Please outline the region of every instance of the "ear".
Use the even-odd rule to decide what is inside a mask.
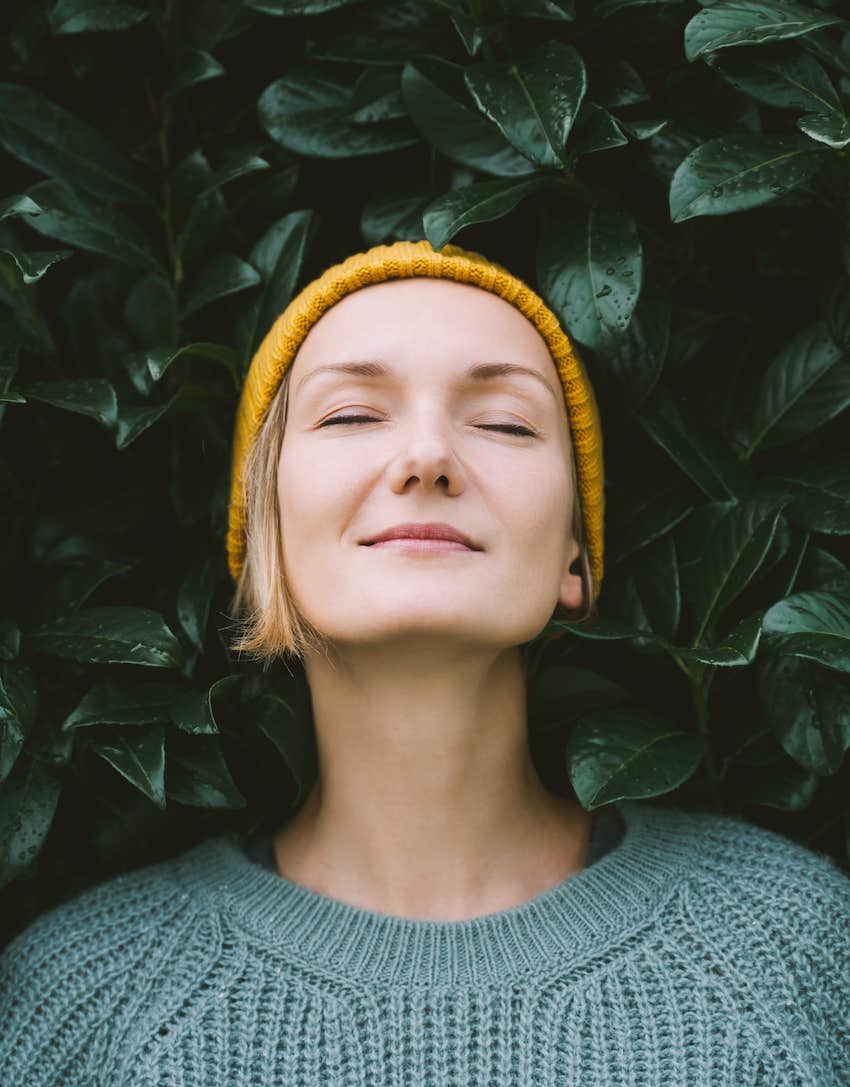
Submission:
[[[572,538],[569,545],[565,562],[565,567],[561,583],[559,595],[559,604],[576,611],[581,610],[583,603],[583,589],[579,558],[580,552],[579,542]]]

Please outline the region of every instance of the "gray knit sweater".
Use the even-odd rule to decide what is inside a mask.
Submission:
[[[742,819],[644,801],[620,801],[609,809],[608,842],[582,870],[517,907],[463,921],[412,920],[360,908],[289,881],[257,859],[232,835],[211,838],[175,857],[104,881],[37,918],[0,953],[0,1087],[461,1087],[850,1087],[850,879],[830,859]]]

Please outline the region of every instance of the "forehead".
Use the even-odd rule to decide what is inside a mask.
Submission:
[[[519,362],[533,367],[550,379],[556,371],[547,344],[536,328],[518,309],[494,293],[470,284],[425,277],[408,279],[392,280],[360,288],[340,299],[313,324],[295,356],[292,368],[301,375],[334,358],[391,358],[400,365],[428,361],[430,371],[435,367],[466,368],[473,358]]]

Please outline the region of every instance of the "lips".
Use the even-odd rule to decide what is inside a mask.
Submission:
[[[427,523],[404,523],[395,525],[374,536],[359,542],[366,546],[387,540],[398,539],[440,539],[460,543],[472,550],[482,550],[482,548],[467,535],[455,527],[447,523],[435,522]]]

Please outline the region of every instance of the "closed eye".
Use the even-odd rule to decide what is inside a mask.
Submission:
[[[507,432],[520,436],[536,436],[535,432],[529,428],[518,424],[480,424],[480,429],[489,429]],[[319,427],[323,427],[340,423],[375,422],[381,420],[365,415],[334,416],[321,423]]]

